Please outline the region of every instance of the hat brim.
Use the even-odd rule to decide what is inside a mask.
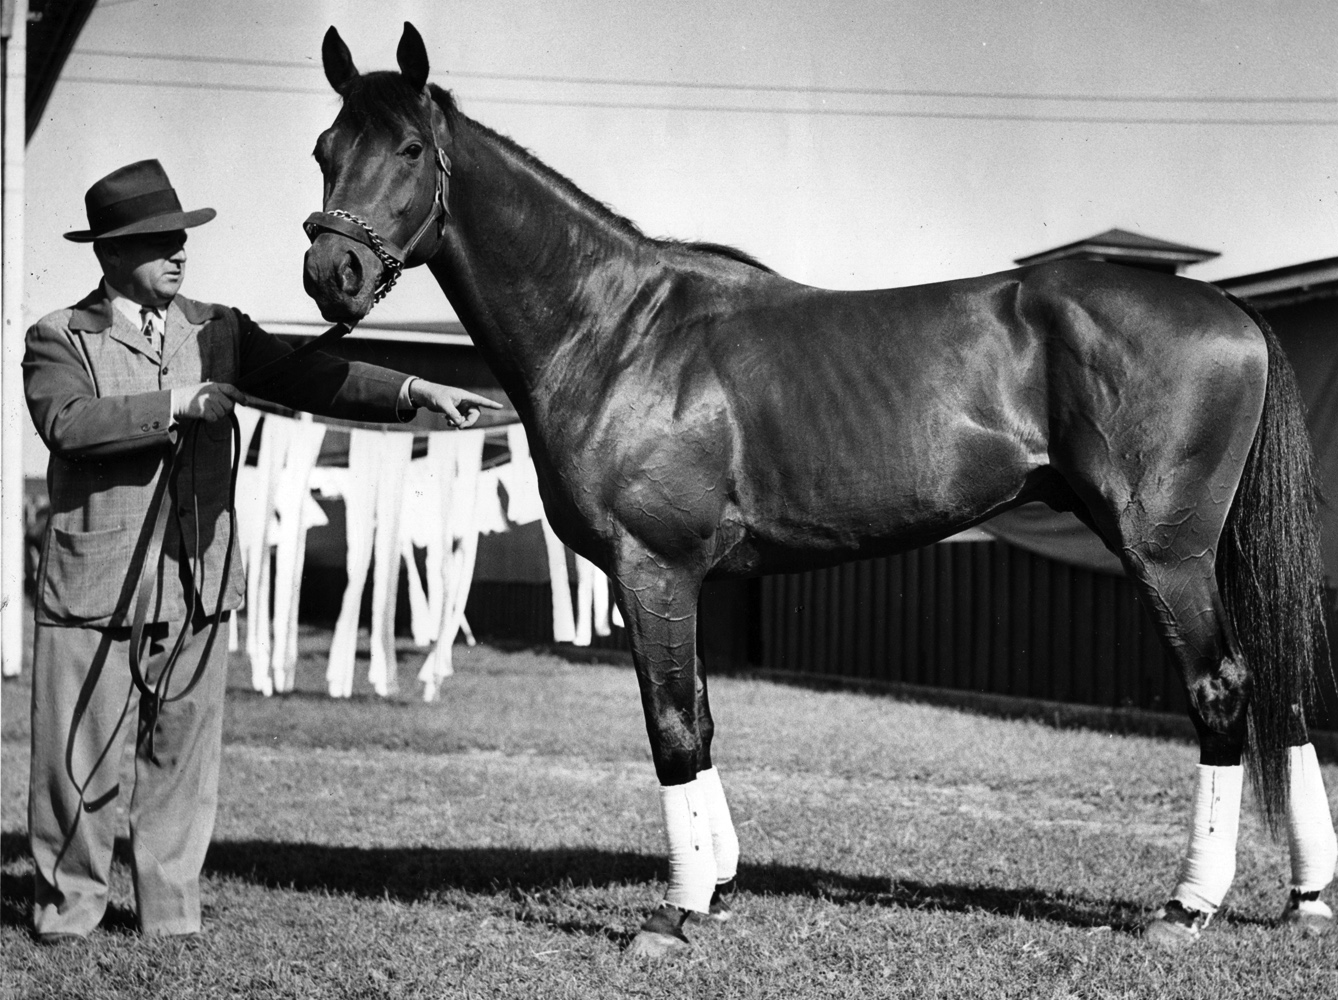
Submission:
[[[74,231],[63,234],[65,239],[78,243],[86,243],[98,240],[181,230],[205,224],[215,218],[216,212],[212,207],[186,212],[176,212],[155,216],[105,232],[97,233],[90,230]]]

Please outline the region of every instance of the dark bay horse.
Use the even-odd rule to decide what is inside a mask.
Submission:
[[[1179,668],[1202,751],[1189,849],[1173,895],[1147,928],[1159,943],[1192,942],[1221,903],[1233,875],[1242,758],[1250,764],[1265,819],[1290,833],[1294,868],[1287,919],[1322,930],[1332,916],[1318,895],[1331,879],[1338,848],[1303,715],[1323,637],[1312,461],[1292,372],[1259,316],[1207,284],[1108,264],[1065,262],[924,286],[844,293],[797,285],[730,247],[651,239],[516,145],[462,114],[449,93],[428,84],[428,58],[419,34],[406,23],[396,71],[360,75],[333,27],[323,45],[325,73],[344,104],[314,149],[324,177],[324,211],[309,218],[305,286],[330,321],[358,322],[404,267],[426,263],[519,413],[528,433],[547,515],[565,543],[609,572],[630,636],[669,839],[670,891],[632,944],[634,953],[659,954],[685,946],[681,926],[688,911],[723,911],[737,861],[737,842],[711,755],[712,726],[705,675],[695,648],[698,593],[703,580],[788,571],[921,547],[1029,500],[1077,513],[1121,559]]]

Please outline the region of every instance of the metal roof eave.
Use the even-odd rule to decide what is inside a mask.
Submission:
[[[1323,259],[1220,280],[1214,283],[1220,288],[1257,305],[1279,306],[1338,296],[1338,257]]]
[[[1168,264],[1184,266],[1208,261],[1220,255],[1213,253],[1189,253],[1177,251],[1127,247],[1085,243],[1074,246],[1064,247],[1018,259],[1014,262],[1022,267],[1066,259],[1091,259],[1113,261],[1163,262]]]

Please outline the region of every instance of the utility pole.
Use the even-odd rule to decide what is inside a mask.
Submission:
[[[24,562],[23,510],[24,478],[22,454],[24,419],[21,367],[25,328],[22,311],[24,282],[23,247],[24,177],[28,0],[4,0],[0,25],[0,77],[0,159],[2,194],[0,210],[0,671],[6,677],[18,675],[21,669]]]

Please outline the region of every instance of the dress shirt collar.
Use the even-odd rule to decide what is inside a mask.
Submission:
[[[102,284],[105,292],[113,308],[132,323],[136,330],[143,326],[142,310],[145,307],[116,289],[104,278]],[[165,319],[168,306],[156,307],[160,317]]]

